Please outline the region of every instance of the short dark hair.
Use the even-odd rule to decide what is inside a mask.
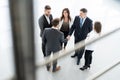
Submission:
[[[52,24],[55,28],[59,23],[60,19],[58,18],[56,18],[52,20]]]
[[[101,22],[97,21],[94,23],[94,29],[97,33],[101,33],[102,26]]]
[[[52,8],[48,5],[47,5],[43,8],[46,10],[50,10]]]
[[[79,10],[83,12],[83,13],[87,13],[87,9],[86,8],[83,8]]]

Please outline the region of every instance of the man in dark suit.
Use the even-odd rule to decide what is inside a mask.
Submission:
[[[43,33],[42,40],[43,44],[47,47],[45,47],[46,51],[46,56],[50,56],[52,52],[53,54],[56,52],[57,52],[62,49],[61,43],[67,42],[67,39],[64,39],[64,34],[60,31],[59,30],[59,25],[58,27],[59,23],[59,19],[57,18],[53,20],[52,23],[53,27],[51,28],[46,28]],[[57,60],[55,61],[53,61],[53,72],[55,72],[59,70],[60,70],[60,66],[57,67]],[[49,63],[47,66],[47,70],[49,71],[51,66]]]
[[[42,37],[43,32],[45,28],[49,28],[52,27],[51,21],[53,20],[52,14],[51,16],[50,12],[51,14],[51,8],[48,4],[47,6],[46,4],[44,14],[40,17],[38,23],[39,21],[39,26],[41,31],[40,36]],[[44,57],[46,56],[45,53],[45,45],[42,44],[42,50]]]
[[[83,43],[86,38],[88,33],[92,31],[92,20],[91,19],[87,17],[87,9],[83,8],[81,9],[80,10],[80,15],[75,17],[73,24],[70,30],[69,34],[67,38],[70,39],[70,37],[74,31],[75,43],[75,44],[81,41],[83,41]],[[72,58],[77,57],[77,64],[78,66],[80,62],[80,58],[81,59],[84,52],[85,47],[81,48],[83,49],[77,50],[76,50],[74,55],[71,56]]]

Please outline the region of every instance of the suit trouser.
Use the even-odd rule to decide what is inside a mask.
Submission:
[[[76,50],[75,49],[75,54],[73,55],[77,56],[77,63],[79,64],[81,58],[82,58],[85,48],[85,46],[80,49]],[[86,42],[82,41],[82,45],[83,44]],[[78,42],[75,42],[76,45]],[[79,40],[79,42],[80,42],[80,41]]]
[[[92,52],[94,51],[90,50],[85,50],[85,57],[84,55],[85,62],[85,66],[90,66],[90,65],[92,62]]]
[[[46,45],[42,44],[42,49],[43,55],[45,58],[46,55],[45,50],[45,46]]]
[[[75,51],[75,54],[77,54],[77,63],[79,64],[81,58],[82,58],[85,48],[86,47],[84,47],[80,49]]]
[[[53,65],[52,63],[53,66],[53,71],[55,71],[57,66],[57,60],[53,61]],[[50,51],[46,51],[46,56],[50,56],[52,52],[54,55],[55,52]],[[51,64],[51,63],[50,63],[46,65],[47,69],[50,68]]]

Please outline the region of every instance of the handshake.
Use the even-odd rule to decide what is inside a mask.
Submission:
[[[70,40],[70,36],[71,37],[69,34],[66,38],[68,40]]]

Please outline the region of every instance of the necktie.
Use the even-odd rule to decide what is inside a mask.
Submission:
[[[80,18],[80,26],[82,29],[83,22],[83,18]]]

